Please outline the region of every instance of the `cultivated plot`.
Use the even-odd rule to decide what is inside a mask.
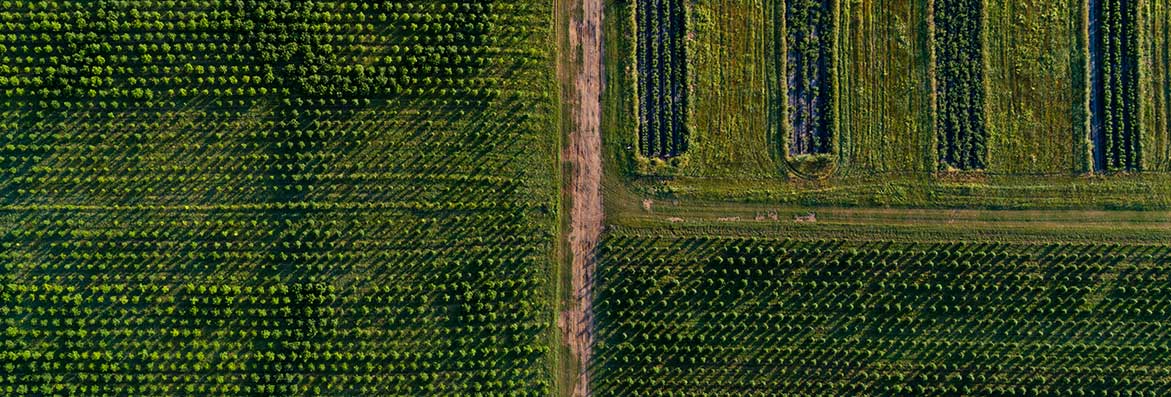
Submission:
[[[0,318],[6,331],[0,353],[0,395],[319,395],[358,396],[469,394],[548,395],[551,389],[552,255],[557,215],[556,135],[550,6],[544,1],[479,2],[91,1],[8,1],[0,11],[0,277]]]
[[[985,168],[987,161],[988,145],[985,108],[984,53],[984,0],[934,0],[931,17],[934,99],[934,114],[938,161],[941,169],[978,170]]]
[[[1139,118],[1141,103],[1139,99],[1139,51],[1137,11],[1137,2],[1121,0],[1088,0],[1089,27],[1090,103],[1091,116],[1090,131],[1094,169],[1098,171],[1136,171],[1140,169],[1142,150],[1141,146]]]
[[[687,103],[685,33],[686,12],[683,0],[639,0],[635,11],[638,35],[637,48],[639,111],[639,153],[648,158],[671,158],[684,153],[687,148]]]

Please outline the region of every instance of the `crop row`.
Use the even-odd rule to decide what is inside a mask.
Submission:
[[[1091,0],[1090,5],[1090,44],[1092,94],[1091,99],[1091,137],[1093,148],[1095,168],[1100,171],[1135,171],[1139,169],[1141,157],[1141,140],[1139,136],[1138,59],[1138,23],[1135,19],[1138,12],[1137,2],[1122,0]]]
[[[833,87],[831,75],[834,49],[834,22],[831,0],[785,0],[785,22],[787,57],[785,74],[788,90],[787,122],[790,133],[788,148],[790,155],[829,153],[832,149],[833,117]]]
[[[958,169],[984,169],[987,157],[987,135],[984,108],[985,103],[983,29],[984,20],[983,13],[984,2],[980,0],[936,0],[932,11],[934,64],[935,68],[936,131],[940,166]]]
[[[814,241],[758,238],[656,237],[623,232],[606,236],[601,252],[597,309],[599,326],[598,369],[595,392],[601,395],[664,396],[769,395],[779,390],[796,395],[1117,395],[1160,395],[1171,389],[1171,321],[1170,246],[1136,246],[1104,244],[909,243],[830,240]]]
[[[686,12],[683,0],[638,0],[635,12],[637,20],[637,47],[639,115],[639,151],[643,156],[663,158],[674,157],[684,152],[688,146],[686,120],[687,109],[686,56]]]

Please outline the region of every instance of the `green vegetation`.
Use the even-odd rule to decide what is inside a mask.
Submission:
[[[687,112],[685,30],[685,11],[682,0],[638,0],[637,8],[638,52],[637,56],[639,91],[639,142],[640,154],[645,157],[670,158],[685,152],[687,147],[686,118]]]
[[[1096,171],[1136,171],[1140,169],[1142,152],[1140,135],[1139,118],[1141,104],[1138,99],[1139,89],[1139,44],[1137,14],[1137,2],[1121,0],[1089,0],[1091,76],[1092,87],[1091,96],[1091,138],[1094,145],[1094,162]]]
[[[834,153],[801,160],[787,155],[784,106],[789,86],[785,79],[785,1],[727,2],[701,0],[689,3],[688,57],[690,145],[685,168],[654,168],[633,162],[635,109],[628,47],[633,41],[631,4],[611,3],[607,11],[621,19],[608,25],[607,89],[603,97],[607,159],[632,195],[663,200],[691,199],[829,206],[844,205],[918,207],[1152,209],[1167,208],[1165,170],[1171,138],[1161,120],[1162,93],[1140,97],[1144,113],[1142,143],[1144,177],[1129,174],[1090,176],[1094,166],[1091,126],[1088,9],[1084,4],[1054,0],[990,1],[969,4],[984,17],[967,51],[982,52],[983,66],[968,71],[983,74],[977,87],[987,95],[969,115],[984,119],[981,133],[953,143],[957,157],[968,143],[968,161],[983,164],[977,173],[948,173],[947,168],[963,169],[940,156],[936,123],[944,113],[932,112],[934,63],[932,42],[943,45],[929,25],[931,8],[927,1],[873,0],[837,2],[830,67],[836,83]],[[1150,37],[1168,32],[1159,16],[1170,12],[1162,5],[1143,5],[1141,40],[1148,42],[1143,51],[1157,52],[1166,42]],[[1161,88],[1160,60],[1152,56],[1139,63],[1143,84]]]
[[[0,234],[0,395],[247,395],[485,395],[546,396],[551,392],[555,273],[552,265],[558,208],[556,91],[553,74],[551,5],[544,1],[263,1],[48,0],[3,2],[0,18]]]
[[[834,123],[833,99],[835,87],[833,83],[834,11],[830,0],[785,0],[784,26],[785,34],[784,44],[786,49],[784,62],[787,66],[781,81],[787,84],[786,125],[789,156],[828,154],[832,152]]]
[[[1156,1],[1140,2],[1139,10],[1141,27],[1139,31],[1140,55],[1143,59],[1139,64],[1139,84],[1141,107],[1141,123],[1142,169],[1146,172],[1171,172],[1171,3]]]
[[[984,0],[934,0],[931,24],[935,78],[935,122],[940,168],[963,169],[985,169],[988,148],[985,111],[984,50]]]
[[[839,1],[840,17],[837,35],[839,98],[839,126],[838,133],[841,166],[837,173],[846,176],[920,174],[936,171],[932,121],[927,28],[927,2],[918,0],[863,0],[859,1]]]
[[[533,0],[0,0],[0,395],[157,396],[549,396],[587,387],[597,396],[932,395],[1149,396],[1171,392],[1171,7],[1164,1],[1096,0],[632,0],[597,3]]]
[[[986,80],[988,88],[986,94],[988,141],[988,171],[1009,174],[1040,174],[1067,175],[1089,171],[1089,148],[1086,125],[1087,109],[1083,99],[1086,87],[1084,76],[1085,65],[1084,40],[1081,34],[1081,11],[1066,0],[989,0],[987,4]]]
[[[691,2],[688,47],[692,140],[688,167],[645,175],[624,159],[631,120],[622,113],[604,115],[607,151],[606,234],[598,254],[594,394],[603,396],[924,395],[1070,396],[1161,395],[1171,389],[1168,270],[1171,259],[1171,182],[1168,178],[1168,52],[1170,7],[1159,2],[1024,0],[695,1]],[[1104,116],[1094,90],[1104,91],[1112,78],[1115,112],[1131,112],[1113,135],[1124,144],[1111,146],[1119,166],[1094,172],[1106,142],[1092,133]],[[1092,17],[1104,7],[1114,7],[1117,42],[1113,77],[1104,78],[1094,27],[1108,20]],[[818,123],[817,100],[828,92],[830,146],[819,156],[817,130],[794,128]],[[606,110],[630,108],[630,79],[607,80]],[[607,28],[611,51],[620,55],[634,36],[619,24]],[[630,67],[610,57],[610,77]],[[617,1],[608,8],[621,15],[628,7]],[[834,88],[818,85],[824,70]]]
[[[1165,358],[1169,353],[1167,274],[1171,248],[1166,245],[1036,241],[1028,242],[902,240],[858,238],[792,238],[713,235],[701,228],[621,229],[607,236],[599,271],[599,357],[608,364],[599,370],[595,391],[600,395],[768,395],[777,391],[806,395],[1106,395],[1122,389],[1135,395],[1156,395],[1171,387]]]
[[[683,175],[728,176],[746,175],[775,176],[779,170],[777,161],[770,153],[770,148],[776,148],[775,140],[769,138],[766,122],[768,103],[766,99],[765,32],[775,22],[765,17],[765,0],[700,0],[686,2],[690,8],[688,51],[688,81],[692,89],[688,100],[691,106],[688,118],[692,138],[689,147],[689,164],[681,171]]]

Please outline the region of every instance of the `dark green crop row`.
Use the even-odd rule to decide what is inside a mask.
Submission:
[[[1091,106],[1092,110],[1091,136],[1094,150],[1094,162],[1096,170],[1115,171],[1139,171],[1142,155],[1141,140],[1139,134],[1139,120],[1140,102],[1138,96],[1138,57],[1139,45],[1138,41],[1137,2],[1129,0],[1092,0],[1090,13],[1092,82]]]
[[[835,29],[830,0],[785,0],[785,22],[787,54],[787,68],[784,80],[788,85],[787,108],[787,127],[790,132],[788,151],[790,155],[813,154],[824,154],[832,152],[833,115],[833,89],[832,78]]]
[[[958,169],[984,169],[987,159],[987,136],[985,114],[984,58],[983,37],[983,0],[935,0],[933,10],[935,75],[936,117],[936,129],[940,166]]]
[[[686,15],[684,0],[638,0],[635,13],[637,20],[637,47],[639,115],[639,153],[647,157],[669,158],[682,154],[688,146],[687,128],[686,33]]]

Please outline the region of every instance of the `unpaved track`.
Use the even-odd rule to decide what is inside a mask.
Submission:
[[[576,94],[573,116],[575,124],[570,134],[567,158],[572,165],[569,245],[572,255],[572,303],[563,314],[562,322],[567,343],[579,362],[577,378],[573,390],[573,396],[589,396],[589,371],[594,328],[592,305],[595,260],[594,254],[603,225],[603,207],[600,187],[602,172],[601,141],[600,132],[601,52],[603,0],[579,0],[581,14],[571,13],[569,32],[569,51],[580,54],[579,60],[581,68],[574,82]]]

